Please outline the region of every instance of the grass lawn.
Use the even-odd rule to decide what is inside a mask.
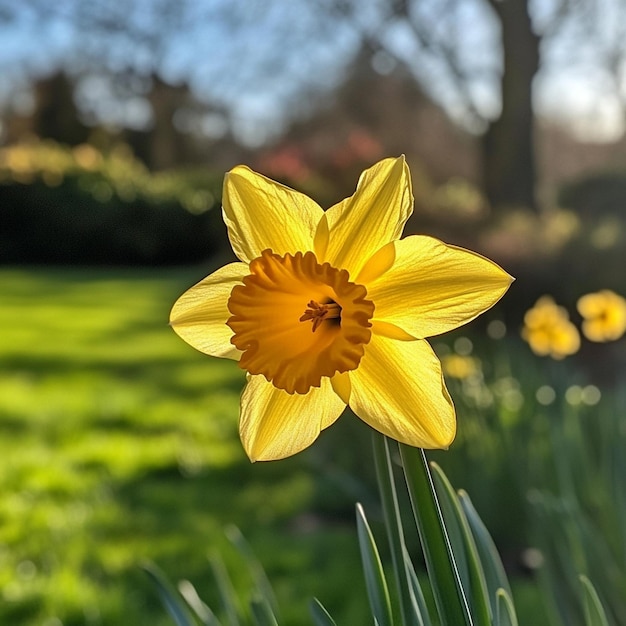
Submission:
[[[2,341],[0,345],[0,496],[0,623],[27,626],[114,625],[155,626],[171,624],[140,565],[147,560],[157,563],[171,580],[190,579],[204,598],[215,603],[217,595],[208,560],[220,553],[238,590],[249,585],[238,556],[225,537],[224,528],[236,523],[254,548],[276,590],[285,624],[309,624],[307,605],[311,597],[318,596],[339,624],[355,625],[369,623],[352,515],[324,515],[316,504],[346,500],[345,510],[352,511],[352,497],[362,486],[331,472],[316,447],[281,463],[249,464],[237,436],[238,396],[245,377],[234,363],[205,357],[183,343],[166,325],[173,299],[207,272],[201,268],[179,270],[98,270],[2,269],[0,275]],[[537,599],[526,586],[521,593],[531,606]]]

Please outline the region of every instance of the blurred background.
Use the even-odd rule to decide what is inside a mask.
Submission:
[[[169,623],[139,565],[145,559],[157,562],[173,579],[190,578],[207,597],[215,596],[215,572],[229,571],[237,591],[247,585],[223,528],[232,522],[242,528],[273,580],[288,623],[305,624],[307,599],[316,594],[342,623],[364,623],[364,588],[356,582],[349,594],[341,580],[354,580],[359,554],[353,531],[353,504],[358,499],[377,512],[373,473],[362,470],[369,453],[368,429],[348,415],[310,450],[283,463],[248,465],[237,438],[237,399],[244,380],[236,365],[207,359],[179,341],[167,326],[168,312],[177,295],[232,257],[220,211],[222,175],[239,162],[311,195],[325,208],[351,194],[361,171],[382,157],[406,154],[413,177],[417,208],[404,233],[428,234],[487,254],[517,278],[507,297],[483,320],[435,342],[459,410],[460,434],[450,453],[435,455],[457,487],[467,488],[505,557],[529,624],[580,624],[573,585],[559,568],[571,557],[575,571],[598,576],[615,624],[626,623],[626,607],[617,590],[626,584],[624,465],[624,340],[581,340],[566,359],[535,355],[521,336],[526,311],[544,294],[551,295],[578,328],[583,320],[575,305],[583,294],[606,289],[626,296],[626,3],[618,0],[218,0],[0,1],[0,415],[2,471],[0,475],[0,622],[31,625]]]

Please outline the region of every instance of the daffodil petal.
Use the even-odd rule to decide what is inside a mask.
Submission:
[[[178,335],[197,350],[212,356],[229,358],[238,360],[241,354],[230,342],[233,333],[226,323],[231,314],[227,307],[228,299],[234,286],[241,284],[243,277],[249,273],[248,264],[236,262],[224,266],[189,289],[175,302],[170,315],[170,324]]]
[[[349,404],[354,413],[374,429],[400,442],[423,448],[447,448],[454,438],[456,430],[455,410],[442,376],[441,365],[429,344],[425,340],[399,341],[374,334],[357,369],[349,373],[351,387]]]
[[[472,320],[495,304],[505,293],[513,279],[495,263],[477,254],[454,246],[450,246],[430,237],[416,235],[388,244],[395,252],[395,260],[389,269],[366,286],[368,296],[375,304],[374,324],[378,321],[393,324],[416,338],[430,337],[452,330]],[[380,250],[379,255],[388,256],[389,250]],[[372,260],[375,264],[377,254]]]
[[[344,410],[346,405],[333,390],[329,378],[324,378],[320,388],[313,388],[305,395],[291,394],[275,387],[261,375],[250,376],[241,398],[241,411],[240,434],[243,445],[251,461],[282,459],[302,451],[314,442],[322,430],[334,423]]]
[[[317,226],[323,215],[323,210],[309,197],[269,179],[243,166],[237,166],[227,174],[224,182],[223,203],[223,214],[233,250],[239,259],[248,262],[260,256],[262,250],[269,249],[280,255],[291,253],[313,251],[314,247],[313,242]]]
[[[318,249],[318,255],[323,252],[322,261],[327,261],[335,267],[347,269],[353,281],[370,257],[384,245],[399,238],[405,224],[413,209],[413,199],[410,172],[403,156],[395,159],[385,159],[362,173],[356,191],[353,195],[327,210],[320,225],[320,231],[328,230],[328,240],[325,250]]]

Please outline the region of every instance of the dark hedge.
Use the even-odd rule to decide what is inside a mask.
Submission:
[[[202,261],[219,252],[226,243],[220,209],[221,175],[206,174],[201,178],[198,173],[185,171],[151,174],[124,150],[105,157],[90,147],[82,147],[82,152],[48,142],[17,146],[0,151],[0,263],[7,264],[156,265],[186,264]]]

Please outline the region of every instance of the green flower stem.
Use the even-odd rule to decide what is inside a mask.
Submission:
[[[430,580],[432,584],[435,602],[442,626],[474,626],[467,600],[463,591],[457,566],[452,551],[448,535],[426,457],[423,450],[400,444],[401,457],[406,481]]]

